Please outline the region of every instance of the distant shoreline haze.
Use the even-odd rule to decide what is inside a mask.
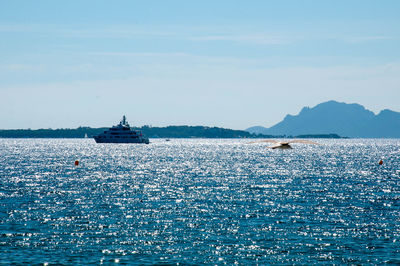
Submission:
[[[154,127],[144,126],[142,127],[133,129],[142,131],[145,136],[151,138],[279,138],[292,137],[294,136],[276,135],[269,135],[250,133],[246,131],[221,128],[216,127],[196,126],[180,126]],[[85,138],[85,136],[91,138],[108,129],[109,128],[100,128],[80,127],[76,129],[35,129],[37,130],[27,129],[0,130],[0,138]],[[310,135],[296,136],[303,138],[342,138],[336,134],[328,134],[322,135]]]
[[[288,115],[280,122],[269,128],[258,126],[251,127],[245,130],[236,130],[218,127],[198,126],[178,126],[156,127],[149,126],[133,127],[133,129],[142,131],[144,135],[150,138],[294,138],[381,138],[400,138],[400,113],[386,109],[375,115],[373,112],[358,104],[350,104],[333,101],[329,101],[316,105],[314,108],[304,107],[298,115]],[[0,138],[77,138],[92,137],[108,129],[111,125],[108,127],[94,128],[88,127],[81,127],[74,129],[65,128],[59,129],[6,129],[0,130]]]

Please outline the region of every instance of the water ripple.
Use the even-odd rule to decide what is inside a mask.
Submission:
[[[266,149],[264,144],[250,144],[245,140],[174,139],[168,142],[155,139],[151,145],[98,145],[91,140],[51,139],[0,139],[0,264],[177,264],[320,264],[359,264],[400,263],[400,140],[321,140],[323,146],[297,145],[294,150],[284,151]],[[381,158],[385,163],[381,166],[377,163]],[[81,161],[77,168],[74,164],[75,160]]]

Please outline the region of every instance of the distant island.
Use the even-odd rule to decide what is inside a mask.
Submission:
[[[251,127],[246,130],[250,133],[272,135],[290,135],[295,136],[313,134],[327,134],[334,132],[339,135],[354,138],[400,138],[400,113],[392,111],[387,109],[382,111],[376,115],[371,111],[366,109],[362,105],[342,103],[334,101],[329,101],[316,105],[314,108],[304,107],[298,115],[288,115],[279,123],[271,127],[267,128],[260,126]]]
[[[299,136],[287,135],[271,135],[256,133],[252,133],[242,130],[235,130],[217,127],[197,126],[176,126],[158,127],[145,126],[141,127],[133,127],[133,129],[142,131],[144,135],[150,138],[291,138],[295,137],[300,138],[341,138],[341,136],[334,134],[317,134],[315,135],[311,134]],[[108,129],[109,128],[100,128],[81,127],[74,129],[20,129],[0,130],[0,138],[84,138],[86,135],[89,139]]]

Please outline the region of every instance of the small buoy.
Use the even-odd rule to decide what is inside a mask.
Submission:
[[[383,164],[383,160],[380,160],[379,163],[379,165],[382,165]]]
[[[75,162],[75,166],[78,166],[79,165],[79,161],[77,159]]]

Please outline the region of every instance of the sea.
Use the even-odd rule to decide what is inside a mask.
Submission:
[[[0,139],[0,265],[7,265],[190,265],[355,265],[400,264],[400,139],[313,139],[323,145],[294,144],[291,150],[267,149],[268,143],[253,143],[247,139],[152,139],[150,144],[96,144],[93,139]]]

